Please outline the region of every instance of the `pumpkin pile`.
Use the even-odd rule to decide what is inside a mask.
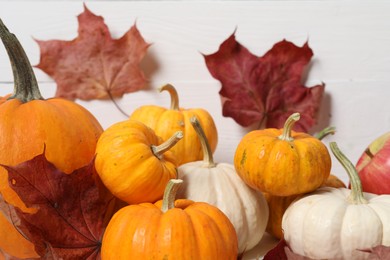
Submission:
[[[30,207],[11,186],[20,185],[13,176],[18,173],[15,167],[37,157],[36,162],[64,173],[58,178],[47,180],[51,186],[62,187],[56,180],[66,182],[63,176],[74,176],[61,196],[81,201],[73,190],[79,190],[83,183],[77,183],[78,177],[90,173],[88,181],[96,180],[96,189],[84,189],[101,208],[109,205],[107,211],[100,216],[85,216],[90,220],[100,217],[104,219],[100,227],[97,259],[235,259],[256,246],[267,232],[286,241],[295,253],[312,258],[327,258],[364,259],[367,253],[358,250],[380,245],[390,246],[390,199],[388,195],[379,196],[363,193],[357,171],[332,142],[331,150],[347,170],[351,181],[351,189],[347,189],[339,179],[331,174],[331,157],[325,144],[318,138],[306,133],[293,131],[293,126],[300,118],[300,113],[293,113],[286,121],[282,129],[270,128],[251,131],[243,137],[236,148],[233,164],[215,162],[213,157],[218,141],[217,128],[211,115],[203,108],[187,109],[179,107],[178,93],[170,83],[159,89],[171,95],[171,109],[153,105],[146,105],[134,110],[128,119],[114,124],[104,130],[94,116],[86,109],[74,102],[58,98],[43,99],[28,58],[19,42],[0,20],[0,36],[9,55],[15,80],[14,92],[0,101],[0,162],[0,215],[0,259],[14,258],[25,259],[59,257],[57,249],[62,252],[71,250],[46,241],[44,237],[36,238],[41,228],[34,223],[22,228],[12,217],[27,215],[30,222],[42,207]],[[36,179],[41,172],[31,167],[27,181]],[[11,218],[2,211],[2,207],[14,209]],[[55,200],[49,205],[55,210],[60,211],[61,206]],[[75,254],[69,253],[62,259],[76,259]],[[68,187],[70,183],[79,185],[72,190]],[[87,205],[84,212],[93,212]],[[99,203],[100,196],[104,197],[104,203]],[[352,225],[357,218],[360,225]],[[114,203],[107,203],[112,196]],[[65,212],[61,217],[70,218]],[[323,247],[314,246],[325,242]],[[84,168],[83,174],[77,171]]]

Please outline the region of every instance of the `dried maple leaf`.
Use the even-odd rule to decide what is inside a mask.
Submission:
[[[220,92],[223,104],[223,116],[231,117],[239,124],[246,127],[256,123],[260,126],[282,128],[285,121],[292,113],[297,112],[301,113],[301,119],[295,124],[294,129],[298,131],[307,131],[315,124],[317,115],[324,90],[324,83],[310,88],[305,87],[301,82],[304,69],[310,60],[313,54],[307,43],[302,47],[297,47],[292,43],[285,40],[277,43],[263,57],[258,57],[252,54],[242,45],[236,41],[234,33],[228,39],[221,44],[219,49],[216,53],[204,56],[207,67],[212,76],[220,81],[222,85]]]
[[[54,79],[57,84],[56,96],[71,99],[79,98],[85,100],[119,97],[126,93],[134,92],[144,87],[146,81],[143,73],[139,67],[139,64],[146,52],[149,45],[144,40],[135,25],[129,30],[119,39],[113,39],[104,21],[103,17],[97,16],[88,10],[84,4],[84,12],[78,16],[78,37],[70,41],[53,40],[43,41],[37,40],[41,51],[40,62],[36,67],[42,70]]]
[[[8,206],[10,217],[17,228],[33,243],[38,254],[44,259],[100,259],[100,246],[104,229],[112,213],[114,197],[103,188],[96,176],[93,162],[86,166],[75,171],[71,174],[63,173],[47,160],[44,153],[15,166],[4,166],[8,172],[10,185],[18,194],[28,207],[33,207],[38,210],[34,214],[26,213],[11,205]]]

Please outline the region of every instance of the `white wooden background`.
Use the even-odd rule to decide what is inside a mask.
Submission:
[[[142,68],[149,79],[148,89],[127,95],[118,101],[119,105],[129,113],[138,106],[149,104],[169,105],[168,93],[159,94],[155,89],[166,83],[172,83],[178,90],[183,108],[203,107],[213,115],[219,131],[219,142],[215,157],[216,161],[232,163],[235,149],[240,139],[252,128],[242,128],[231,119],[222,117],[219,95],[220,83],[210,76],[201,53],[208,54],[214,53],[222,42],[236,30],[236,39],[256,55],[261,55],[271,48],[274,43],[286,39],[300,46],[307,40],[315,53],[305,85],[311,86],[322,82],[326,83],[326,94],[322,103],[320,119],[312,133],[329,125],[337,126],[337,133],[324,142],[336,141],[354,163],[370,142],[390,129],[390,1],[265,1],[85,1],[87,6],[94,14],[103,16],[114,37],[119,37],[135,23],[146,41],[152,44],[142,64]],[[0,1],[0,17],[10,30],[17,35],[34,65],[39,62],[39,48],[33,38],[44,40],[54,39],[71,40],[77,36],[77,15],[83,12],[83,1]],[[118,121],[126,119],[109,101],[78,102],[90,110],[105,128]],[[4,48],[0,45],[0,96],[11,92],[13,87],[11,68]],[[48,98],[54,95],[56,83],[41,71],[35,69],[43,95]],[[346,175],[340,165],[334,160],[332,172],[347,182]]]
[[[201,53],[208,54],[214,53],[222,42],[236,30],[236,39],[256,55],[261,55],[271,48],[274,43],[286,39],[300,46],[308,40],[314,54],[306,85],[311,86],[322,82],[326,83],[326,94],[323,100],[319,124],[312,131],[312,133],[328,125],[337,126],[337,134],[324,142],[335,140],[350,158],[355,162],[368,144],[379,135],[390,130],[390,2],[384,1],[177,1],[85,1],[87,6],[94,14],[103,16],[114,37],[119,37],[135,23],[146,41],[152,44],[141,66],[149,80],[148,89],[127,95],[117,102],[129,113],[138,106],[149,104],[169,105],[169,95],[157,93],[156,88],[166,83],[172,83],[178,90],[183,108],[202,107],[208,109],[215,119],[220,135],[218,148],[215,156],[217,161],[231,162],[236,146],[243,135],[252,129],[239,127],[232,119],[222,117],[219,95],[220,83],[210,76]],[[0,1],[0,17],[10,30],[16,34],[34,65],[39,62],[39,48],[33,38],[44,40],[55,39],[70,40],[77,36],[77,15],[83,12],[83,1]],[[89,109],[98,119],[104,128],[126,118],[108,101],[77,101]],[[12,92],[13,80],[9,62],[4,47],[0,46],[0,95]],[[54,95],[56,83],[39,69],[35,69],[44,96],[48,98]],[[333,172],[346,180],[346,176],[338,163],[334,161]]]
[[[336,141],[354,163],[371,141],[390,129],[390,1],[273,1],[85,1],[87,7],[97,15],[102,15],[114,38],[120,37],[135,23],[146,41],[152,44],[141,66],[149,80],[149,87],[145,90],[126,95],[117,102],[128,114],[138,106],[149,104],[169,105],[168,93],[159,94],[156,89],[163,84],[172,83],[178,90],[183,108],[202,107],[210,111],[216,122],[219,132],[219,142],[215,157],[216,161],[232,163],[235,148],[240,140],[251,128],[242,128],[230,118],[223,118],[218,94],[221,84],[208,73],[202,54],[214,53],[222,42],[236,30],[236,39],[256,55],[262,55],[280,40],[286,39],[300,46],[307,40],[314,53],[306,83],[308,87],[325,81],[326,90],[321,109],[320,119],[312,133],[328,125],[336,126],[338,133],[324,142]],[[77,36],[77,15],[83,12],[83,1],[0,1],[0,17],[10,30],[16,34],[34,65],[39,63],[39,48],[34,38],[42,40],[56,39],[71,40]],[[105,128],[125,118],[110,101],[77,101],[89,109]],[[11,92],[13,79],[9,62],[4,48],[0,45],[0,96]],[[54,95],[56,84],[39,69],[35,69],[44,96],[48,98]],[[334,160],[332,171],[346,182],[346,175],[338,162]]]

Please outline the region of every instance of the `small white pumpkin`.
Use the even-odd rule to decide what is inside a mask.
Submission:
[[[282,223],[282,227],[284,231],[284,238],[294,253],[316,259],[367,259],[369,254],[360,250],[368,249],[380,245],[390,246],[390,195],[379,195],[368,193],[363,193],[360,179],[354,166],[337,147],[336,143],[332,142],[330,145],[332,151],[335,156],[347,171],[351,184],[351,190],[343,188],[336,189],[328,187],[320,189],[292,203],[283,216]]]
[[[184,198],[196,201],[206,202],[215,206],[221,210],[228,217],[235,229],[238,237],[239,245],[239,254],[249,250],[258,244],[265,232],[269,214],[267,202],[261,192],[256,191],[245,184],[236,172],[233,164],[223,163],[214,163],[212,153],[206,137],[200,124],[196,117],[192,117],[191,122],[199,137],[202,145],[204,160],[192,162],[181,165],[178,169],[178,178],[183,180],[183,184],[178,191],[177,198]]]

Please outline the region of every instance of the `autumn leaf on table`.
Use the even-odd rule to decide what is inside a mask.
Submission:
[[[307,132],[315,123],[325,86],[321,84],[309,88],[302,85],[302,75],[313,54],[307,43],[303,47],[298,47],[292,43],[285,40],[277,43],[266,53],[261,57],[255,56],[235,39],[234,33],[222,43],[216,53],[204,56],[207,67],[212,76],[221,82],[222,86],[220,93],[223,105],[222,114],[226,117],[231,117],[240,125],[246,127],[256,123],[261,127],[267,127],[282,128],[286,119],[293,113],[297,112],[301,113],[301,119],[294,125],[294,130]]]
[[[60,171],[48,161],[43,153],[30,160],[15,166],[4,166],[8,172],[10,185],[22,199],[28,207],[34,207],[38,210],[33,214],[23,212],[9,204],[10,216],[16,226],[35,246],[37,253],[44,259],[100,259],[100,245],[104,229],[112,213],[113,196],[102,187],[97,178],[93,162],[86,166],[77,170],[70,174],[66,174]]]
[[[53,40],[44,41],[36,40],[39,45],[41,54],[39,63],[36,67],[42,70],[55,80],[57,84],[56,96],[73,100],[77,98],[85,100],[119,97],[126,93],[133,92],[143,88],[146,81],[142,70],[139,68],[139,64],[146,53],[149,44],[146,43],[135,25],[130,28],[120,39],[113,39],[110,34],[109,30],[102,17],[94,15],[84,4],[84,12],[78,16],[78,37],[71,41]]]

